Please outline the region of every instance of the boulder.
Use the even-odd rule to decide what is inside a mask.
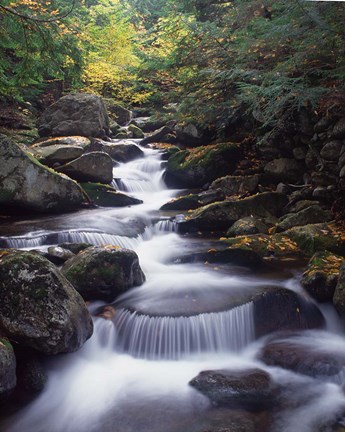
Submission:
[[[77,183],[67,177],[56,172],[42,165],[34,158],[8,139],[0,137],[0,204],[4,207],[23,208],[39,212],[64,212],[73,210],[81,206],[84,200],[83,192]]]
[[[222,230],[226,229],[239,219],[250,216],[265,218],[272,218],[272,216],[278,216],[280,211],[287,204],[287,199],[285,195],[274,192],[267,192],[255,195],[241,200],[217,202],[203,207],[194,211],[189,214],[185,221],[179,223],[179,229],[185,232],[189,230],[201,229],[207,231],[218,230]]]
[[[47,250],[47,254],[44,256],[50,261],[57,265],[61,265],[62,264],[66,261],[71,258],[75,255],[74,253],[67,249],[65,249],[59,246],[49,246]]]
[[[338,161],[342,147],[343,144],[342,141],[336,140],[327,143],[323,146],[320,152],[320,156],[324,159],[328,161]]]
[[[10,342],[6,339],[0,337],[0,403],[9,395],[16,385],[16,359],[14,353],[13,348]]]
[[[325,351],[325,349],[320,349],[316,346],[313,347],[296,338],[293,333],[291,334],[287,333],[286,335],[274,338],[268,341],[259,354],[258,358],[269,366],[279,367],[285,369],[301,374],[317,378],[327,378],[335,376],[340,373],[345,363],[345,357],[342,358],[334,352],[330,351]]]
[[[17,389],[31,397],[42,391],[44,388],[48,378],[41,358],[38,353],[25,347],[18,347],[15,352],[17,361]]]
[[[188,146],[197,145],[202,145],[205,140],[203,131],[197,128],[194,124],[190,123],[186,124],[179,124],[175,126],[175,129],[177,141]]]
[[[109,134],[109,119],[105,107],[101,98],[95,95],[79,93],[64,96],[45,110],[39,120],[38,129],[39,135],[43,137],[49,136],[53,137],[58,136],[68,136],[79,135],[89,137],[104,137]]]
[[[56,167],[56,165],[62,165],[80,157],[84,152],[84,148],[80,146],[70,145],[52,145],[48,147],[40,147],[30,148],[30,152],[42,163],[50,167]]]
[[[259,175],[255,174],[256,175],[240,176],[227,176],[219,178],[212,182],[210,188],[215,189],[221,189],[226,196],[238,195],[242,195],[253,194],[257,192],[259,181]]]
[[[82,183],[81,186],[93,203],[101,207],[122,207],[134,205],[141,204],[143,201],[125,194],[117,191],[111,186],[98,183],[93,183],[90,182],[86,183]]]
[[[293,183],[297,183],[301,181],[305,170],[302,163],[294,159],[282,158],[273,160],[265,165],[264,170],[267,176],[273,181],[285,181]]]
[[[284,258],[300,259],[304,257],[305,255],[304,251],[299,247],[297,243],[283,234],[270,235],[260,234],[240,236],[233,238],[221,238],[222,242],[227,245],[227,249],[234,250],[240,255],[240,251],[246,252],[245,251],[254,253],[263,258],[286,259]]]
[[[140,141],[141,146],[145,146],[150,143],[163,142],[165,142],[165,137],[169,137],[173,134],[173,130],[169,127],[167,126],[163,126],[163,127],[155,131]]]
[[[91,317],[81,297],[67,280],[52,263],[38,254],[30,252],[11,250],[3,250],[0,255],[0,326],[7,337],[21,345],[27,346],[48,355],[77,351],[91,335],[93,327]]]
[[[132,287],[140,285],[145,281],[145,277],[140,267],[138,257],[134,251],[114,246],[104,247],[91,247],[82,251],[75,257],[67,261],[62,268],[62,272],[73,285],[81,294],[85,300],[99,300],[112,301],[118,296]]]
[[[321,251],[323,252],[318,252],[312,256],[305,271],[302,276],[301,283],[304,289],[315,299],[320,302],[332,302],[333,297],[338,280],[341,265],[344,259],[341,257],[327,251]]]
[[[221,190],[210,190],[196,194],[190,194],[173,199],[161,207],[160,210],[185,210],[196,209],[208,204],[219,201],[224,200],[225,197]]]
[[[56,137],[45,139],[41,139],[37,142],[30,146],[30,149],[40,149],[56,145],[67,146],[73,146],[85,148],[87,146],[91,144],[91,140],[89,138],[82,136],[63,136],[61,137]]]
[[[239,407],[249,409],[257,409],[272,406],[277,395],[277,387],[268,373],[262,369],[254,368],[253,369],[233,370],[210,370],[200,372],[198,376],[192,379],[189,384],[206,396],[216,405],[232,407]]]
[[[113,159],[119,162],[128,162],[140,158],[144,157],[144,153],[140,147],[133,142],[129,142],[119,141],[118,143],[112,144],[108,144],[103,146],[103,151],[107,153]]]
[[[271,287],[254,296],[253,300],[254,310],[254,325],[256,338],[279,331],[290,331],[311,329],[316,328],[320,328],[325,326],[325,321],[322,314],[315,304],[290,289]]]
[[[337,123],[334,126],[331,132],[331,137],[335,139],[344,139],[345,137],[345,117],[339,119]]]
[[[345,322],[345,262],[343,262],[340,269],[338,281],[335,290],[333,298],[333,303],[337,311],[343,322]]]
[[[228,230],[225,237],[231,237],[247,235],[262,233],[264,234],[268,234],[268,226],[259,218],[251,216],[247,216],[249,217],[242,218],[235,222]]]
[[[328,210],[324,210],[318,205],[314,204],[295,213],[290,213],[282,217],[276,228],[276,232],[280,232],[296,226],[301,226],[311,224],[326,222],[330,221],[332,218],[332,213]]]
[[[60,167],[56,168],[57,171],[67,175],[75,180],[79,182],[89,182],[111,183],[113,179],[113,160],[107,153],[101,152],[93,152],[84,154],[80,157]]]
[[[334,222],[330,223],[311,224],[303,226],[290,228],[284,232],[284,236],[295,242],[307,255],[312,256],[315,252],[327,250],[336,254],[345,255],[345,238],[342,226]]]
[[[109,98],[103,98],[103,101],[109,116],[109,118],[118,124],[122,126],[126,125],[131,121],[133,114],[131,111],[125,108],[119,104],[113,99]]]
[[[224,143],[194,148],[195,149],[181,150],[169,157],[165,176],[165,180],[169,186],[186,188],[201,187],[207,183],[211,182],[217,178],[232,173],[237,163],[241,156],[241,149],[235,144]]]
[[[143,131],[138,127],[133,124],[132,124],[128,126],[128,131],[132,134],[133,138],[137,139],[141,139],[145,136]]]

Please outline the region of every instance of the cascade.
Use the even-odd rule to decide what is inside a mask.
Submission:
[[[0,421],[0,430],[4,432],[134,432],[138,430],[145,432],[193,432],[221,430],[233,420],[225,416],[219,428],[216,421],[227,411],[212,407],[208,399],[189,386],[189,381],[204,370],[257,368],[266,369],[280,389],[285,388],[296,396],[296,403],[287,405],[281,416],[276,412],[273,429],[260,432],[316,432],[315,425],[335,418],[344,411],[345,397],[339,385],[344,383],[344,368],[336,376],[315,382],[310,378],[283,369],[265,367],[256,357],[263,345],[263,341],[255,342],[254,307],[250,300],[234,302],[238,295],[245,296],[272,283],[273,277],[255,275],[235,267],[210,265],[206,263],[183,263],[178,259],[181,255],[190,253],[205,240],[189,239],[178,234],[175,220],[158,212],[159,207],[177,195],[177,191],[167,189],[163,181],[164,167],[159,151],[143,147],[144,157],[114,167],[114,186],[119,190],[143,200],[143,204],[126,208],[86,210],[75,215],[50,216],[45,230],[31,230],[23,234],[0,237],[0,247],[10,247],[22,249],[41,248],[66,242],[83,242],[99,245],[110,244],[136,250],[147,281],[141,286],[133,288],[118,299],[114,305],[90,304],[90,310],[93,315],[102,307],[111,307],[115,311],[111,319],[94,316],[94,334],[79,352],[47,359],[46,364],[48,382],[43,392],[30,404],[5,421]],[[321,336],[315,331],[304,334],[303,338],[320,352],[330,347],[345,357],[345,342],[341,336],[326,332]],[[292,278],[293,282],[278,280],[280,285],[296,290],[296,279]],[[138,217],[140,221],[140,229],[133,228]]]
[[[238,351],[243,348],[254,339],[253,314],[252,302],[228,311],[213,313],[204,313],[193,316],[172,317],[168,316],[150,316],[134,313],[127,310],[116,311],[114,322],[118,335],[117,348],[134,356],[142,358],[159,360],[163,359],[176,360],[191,354],[199,354],[203,352],[215,352]]]

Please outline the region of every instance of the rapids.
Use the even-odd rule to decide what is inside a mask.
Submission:
[[[344,414],[345,398],[341,388],[345,381],[345,372],[330,380],[315,379],[275,367],[268,367],[255,358],[265,340],[254,341],[254,335],[251,302],[227,310],[225,305],[240,295],[250,294],[269,283],[302,292],[298,279],[298,272],[288,270],[271,275],[253,274],[250,270],[234,266],[220,266],[195,263],[181,263],[178,257],[213,244],[204,239],[199,240],[181,236],[176,231],[176,225],[169,216],[158,212],[159,207],[180,192],[167,189],[163,181],[164,165],[157,150],[144,148],[144,158],[120,164],[114,168],[114,184],[116,188],[143,200],[142,205],[117,209],[101,208],[60,216],[43,217],[38,220],[21,221],[13,226],[13,235],[0,237],[0,247],[29,248],[44,248],[64,242],[89,242],[95,245],[113,244],[136,250],[147,279],[143,286],[134,288],[117,300],[113,306],[116,310],[113,321],[94,316],[95,333],[79,352],[45,360],[48,382],[44,391],[28,405],[2,421],[0,428],[3,432],[146,432],[188,432],[219,431],[231,424],[233,412],[213,407],[208,399],[187,384],[201,371],[212,369],[258,367],[264,369],[293,396],[293,400],[272,416],[273,420],[263,426],[260,422],[256,425],[257,432],[316,432],[321,424],[326,427]],[[345,355],[345,339],[342,335],[343,331],[333,311],[324,307],[323,311],[328,323],[328,331],[309,331],[296,335],[296,343],[302,342],[317,350],[330,349]],[[90,310],[95,316],[102,303],[90,304]]]

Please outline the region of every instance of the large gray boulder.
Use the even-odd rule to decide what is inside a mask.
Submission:
[[[38,131],[39,135],[43,137],[48,136],[66,136],[79,135],[89,137],[103,137],[109,134],[109,119],[105,107],[101,98],[95,95],[79,93],[64,96],[55,103],[46,109],[39,120]]]
[[[56,172],[40,164],[37,160],[6,137],[0,137],[0,204],[2,207],[21,208],[28,209],[39,212],[62,212],[74,210],[80,206],[84,200],[83,192],[77,183],[67,177]]]
[[[93,326],[91,317],[82,298],[67,280],[52,263],[38,254],[31,252],[11,250],[3,250],[0,254],[0,326],[4,334],[11,340],[15,341],[19,344],[33,348],[38,351],[48,355],[77,351],[92,334]]]
[[[140,267],[138,256],[134,251],[116,246],[107,246],[103,247],[93,247],[86,249],[73,258],[67,261],[62,268],[62,272],[73,285],[81,294],[85,300],[99,300],[112,301],[120,294],[126,291],[131,287],[140,285],[145,281],[145,277]]]
[[[110,183],[113,179],[113,162],[111,157],[106,152],[91,152],[85,154],[74,160],[60,167],[56,168],[57,171],[67,175],[75,180],[79,182],[91,182]]]
[[[12,345],[9,342],[9,341],[3,338],[0,338],[0,402],[15,388],[16,384],[16,361]]]
[[[333,216],[331,212],[327,210],[322,209],[319,205],[315,204],[303,209],[296,213],[290,213],[283,216],[280,221],[276,228],[277,232],[280,232],[292,228],[296,226],[301,226],[305,225],[318,223],[327,222],[331,220]]]
[[[50,167],[54,167],[56,164],[61,165],[65,164],[71,161],[80,157],[84,152],[84,148],[80,146],[70,145],[60,145],[56,144],[48,147],[36,147],[29,150],[41,163]]]

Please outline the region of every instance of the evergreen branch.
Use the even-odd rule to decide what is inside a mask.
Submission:
[[[72,0],[72,4],[70,9],[64,14],[57,17],[48,19],[38,18],[34,16],[30,15],[23,14],[19,12],[12,8],[1,5],[0,4],[0,9],[5,11],[6,12],[16,16],[20,18],[21,19],[28,21],[32,21],[42,23],[50,23],[55,22],[66,17],[71,14],[74,9],[76,4],[76,0]]]

